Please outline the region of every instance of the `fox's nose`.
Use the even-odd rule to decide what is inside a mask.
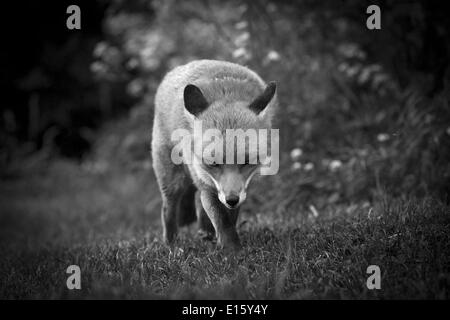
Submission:
[[[226,197],[226,203],[231,207],[235,207],[239,202],[239,196],[233,195],[231,195]]]

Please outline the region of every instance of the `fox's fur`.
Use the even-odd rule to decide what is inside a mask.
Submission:
[[[192,132],[193,120],[203,120],[204,129],[211,128],[218,129],[225,134],[225,129],[271,128],[272,115],[277,103],[274,83],[267,85],[256,73],[245,67],[228,62],[209,60],[198,60],[176,68],[167,74],[158,88],[155,99],[155,113],[152,140],[152,149],[153,165],[162,196],[162,220],[165,240],[170,243],[176,235],[178,225],[191,222],[196,215],[200,230],[211,236],[216,233],[220,245],[235,248],[241,247],[235,228],[239,206],[245,198],[247,186],[256,169],[252,167],[241,169],[236,165],[225,164],[217,168],[212,169],[200,163],[175,165],[170,158],[175,144],[171,139],[172,131],[183,128]],[[234,204],[238,201],[236,207],[228,205],[228,199]]]

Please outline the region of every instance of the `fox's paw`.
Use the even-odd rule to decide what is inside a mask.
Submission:
[[[176,241],[177,235],[175,232],[164,232],[163,235],[163,240],[165,244],[169,246],[173,246],[174,242]]]
[[[230,241],[220,242],[218,243],[218,247],[221,248],[224,252],[229,253],[238,253],[242,251],[242,246],[239,240],[235,241]]]
[[[201,240],[208,241],[214,241],[215,239],[215,235],[213,233],[200,229],[197,233],[197,237],[201,239]]]

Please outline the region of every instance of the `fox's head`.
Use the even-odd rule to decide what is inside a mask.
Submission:
[[[216,99],[214,103],[209,103],[207,99],[199,87],[191,84],[185,87],[184,92],[185,113],[193,122],[193,141],[194,147],[192,169],[196,177],[216,191],[219,199],[227,208],[234,209],[241,205],[246,198],[247,188],[252,178],[264,162],[268,160],[268,140],[262,145],[257,142],[261,141],[260,134],[268,133],[271,128],[271,102],[275,100],[276,84],[272,82],[268,84],[264,91],[260,94],[247,99],[238,98],[224,94],[222,99]],[[266,147],[266,152],[261,152],[262,147]]]

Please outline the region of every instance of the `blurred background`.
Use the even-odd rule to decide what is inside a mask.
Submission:
[[[0,79],[2,96],[0,108],[0,268],[3,279],[0,297],[50,297],[61,291],[61,270],[79,260],[89,278],[86,283],[95,292],[110,292],[109,281],[97,288],[93,279],[105,276],[123,282],[123,275],[141,265],[134,262],[136,245],[149,272],[138,270],[150,288],[166,288],[161,270],[167,270],[165,259],[158,265],[159,250],[147,251],[161,233],[159,219],[160,196],[152,171],[150,148],[154,93],[161,79],[170,69],[195,59],[220,59],[247,65],[268,81],[277,81],[280,106],[274,127],[280,129],[280,173],[254,182],[242,211],[242,219],[255,220],[254,226],[288,228],[331,218],[335,220],[380,212],[387,215],[393,227],[383,227],[373,242],[363,241],[352,219],[342,234],[347,239],[352,232],[351,250],[369,250],[365,257],[379,251],[378,258],[393,262],[392,283],[403,282],[393,291],[382,291],[388,296],[406,294],[401,285],[410,286],[409,297],[428,293],[428,279],[441,283],[438,278],[423,272],[422,266],[438,273],[448,269],[448,262],[422,264],[417,264],[417,253],[439,258],[447,246],[444,223],[435,228],[419,223],[429,235],[422,250],[410,245],[400,246],[400,255],[393,254],[387,233],[410,235],[413,242],[422,237],[413,233],[421,226],[394,232],[402,213],[439,212],[420,199],[438,199],[448,206],[450,189],[450,21],[444,1],[373,1],[345,0],[320,2],[309,0],[282,1],[156,0],[78,0],[74,1],[26,1],[2,4],[1,19]],[[381,30],[366,29],[367,7],[376,3],[381,9]],[[77,4],[81,10],[81,30],[66,29],[67,6]],[[423,284],[418,286],[402,272],[404,265],[420,270],[410,276],[423,275]],[[334,227],[328,237],[304,238],[300,243],[335,238]],[[380,244],[374,252],[359,243]],[[254,242],[271,245],[273,238],[263,238]],[[399,258],[410,247],[410,261]],[[117,261],[119,249],[129,260]],[[405,207],[393,205],[386,199],[396,199]],[[360,284],[355,280],[356,295],[360,294]],[[334,277],[345,268],[338,264]],[[122,266],[122,274],[115,273],[118,263]],[[346,259],[345,253],[338,252],[337,259]],[[317,279],[317,288],[328,284]],[[157,257],[146,259],[154,251]],[[179,279],[176,271],[170,279]],[[311,253],[323,252],[313,247]],[[441,292],[433,289],[431,297]],[[316,262],[311,260],[314,275]]]
[[[203,58],[227,60],[246,65],[260,73],[264,79],[278,81],[281,104],[278,120],[281,131],[284,165],[298,172],[329,169],[342,171],[340,190],[347,196],[369,192],[378,179],[388,187],[403,191],[448,193],[449,126],[449,20],[440,1],[378,1],[382,15],[382,30],[367,30],[366,25],[368,2],[352,0],[317,3],[313,1],[160,1],[156,0],[110,1],[77,1],[81,9],[81,30],[67,30],[66,25],[68,1],[28,2],[7,6],[2,18],[5,45],[1,53],[1,84],[4,99],[1,104],[0,159],[3,176],[14,175],[28,166],[44,166],[53,158],[64,157],[80,163],[88,161],[104,169],[112,162],[122,161],[124,165],[149,167],[149,146],[154,92],[167,70],[192,60]]]

